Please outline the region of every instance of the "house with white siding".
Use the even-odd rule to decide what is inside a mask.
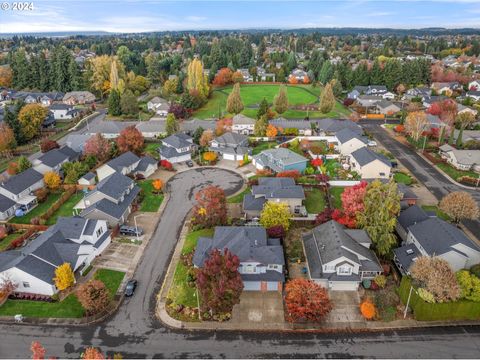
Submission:
[[[96,170],[98,179],[100,181],[111,175],[115,172],[118,172],[124,175],[127,175],[134,172],[140,161],[140,157],[129,151],[128,151],[113,159],[101,166]]]
[[[78,160],[80,154],[72,149],[68,146],[64,146],[57,149],[53,149],[43,154],[36,159],[32,161],[33,168],[41,174],[45,174],[47,172],[55,172],[60,174],[61,168],[64,163],[71,162]]]
[[[457,169],[463,171],[467,171],[472,170],[476,171],[480,173],[480,150],[465,150],[457,149],[448,144],[445,144],[439,147],[439,152],[440,156]]]
[[[174,163],[178,163],[185,162],[191,160],[191,154],[195,147],[192,136],[187,135],[182,133],[178,133],[170,136],[166,138],[162,139],[161,144],[158,149],[159,154],[161,160],[166,160],[173,164]]]
[[[363,179],[389,179],[392,166],[390,161],[384,156],[371,150],[366,147],[362,147],[349,154],[349,162],[352,171],[356,171],[361,177]]]
[[[232,119],[232,132],[247,135],[252,135],[254,132],[254,128],[256,120],[252,118],[246,116],[242,114],[236,114]]]
[[[336,133],[335,136],[337,140],[337,144],[336,149],[343,155],[348,155],[357,150],[364,147],[367,147],[368,140],[363,136],[359,135],[348,128],[345,128]]]

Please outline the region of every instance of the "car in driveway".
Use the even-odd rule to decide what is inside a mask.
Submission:
[[[369,147],[375,147],[377,146],[377,142],[373,140],[369,140],[367,144]]]
[[[139,236],[143,235],[143,229],[142,229],[139,227],[130,226],[122,225],[119,230],[119,231],[121,235],[132,236]]]
[[[124,294],[127,297],[129,297],[133,296],[134,293],[138,283],[137,280],[132,279],[127,282]]]

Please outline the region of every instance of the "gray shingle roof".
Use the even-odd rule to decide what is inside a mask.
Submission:
[[[252,118],[246,116],[242,114],[236,114],[232,119],[232,123],[234,124],[251,125],[255,124],[256,120]]]
[[[425,211],[416,205],[413,205],[401,212],[398,218],[398,223],[407,231],[408,227],[416,223],[424,221],[428,219],[429,217],[425,212]]]
[[[81,236],[86,225],[88,220],[75,215],[74,217],[59,217],[57,221],[57,226],[61,231],[65,238],[72,239],[80,239]]]
[[[6,181],[0,185],[2,187],[10,192],[14,194],[18,194],[22,192],[31,186],[43,179],[43,175],[38,172],[31,167],[23,172],[11,177]]]
[[[103,199],[99,201],[87,208],[82,211],[81,216],[85,216],[93,211],[97,210],[117,220],[121,218],[127,209],[132,203],[141,190],[138,186],[134,186],[128,195],[126,195],[123,201],[117,204],[107,199]]]
[[[360,135],[363,134],[363,128],[359,125],[351,120],[335,119],[325,118],[327,119],[322,119],[316,120],[317,126],[320,130],[331,133],[336,133],[345,128],[348,128]]]
[[[163,157],[167,159],[171,159],[172,158],[181,156],[189,154],[189,152],[183,152],[181,153],[177,152],[175,148],[167,146],[163,146],[163,145],[158,148],[159,154]]]
[[[226,132],[226,133],[220,136],[215,138],[215,141],[219,143],[222,146],[238,146],[247,140],[248,140],[248,136],[241,134],[230,132]]]
[[[68,146],[64,146],[59,149],[53,149],[45,153],[38,158],[39,161],[48,166],[52,168],[66,161],[71,161],[76,158],[77,158],[79,154]]]
[[[408,244],[395,249],[393,251],[396,257],[404,269],[408,271],[408,270],[414,259],[419,257],[423,255],[420,252],[414,244]]]
[[[8,198],[1,194],[0,195],[0,212],[3,212],[13,207],[16,203],[12,200]]]
[[[121,170],[123,168],[128,167],[132,165],[140,160],[140,158],[132,152],[128,151],[113,159],[106,163],[109,166],[117,171]]]
[[[143,156],[140,160],[140,161],[135,170],[138,171],[146,171],[149,165],[153,165],[157,164],[157,161],[153,158],[152,157],[147,155],[148,156]]]
[[[349,128],[344,128],[336,133],[335,135],[340,144],[343,144],[347,142],[352,139],[357,139],[365,143],[367,143],[367,141],[364,137],[353,131]]]
[[[162,139],[162,143],[174,148],[177,149],[188,147],[189,147],[193,144],[187,140],[191,139],[189,140],[193,139],[187,135],[183,134],[174,134],[166,138]]]
[[[124,195],[134,182],[133,180],[126,176],[120,173],[116,172],[101,181],[97,184],[96,190],[103,193],[112,198],[117,199]]]
[[[260,160],[263,165],[268,167],[278,172],[283,171],[283,168],[275,162],[281,163],[283,166],[287,166],[293,164],[305,162],[306,163],[308,159],[288,149],[284,148],[276,148],[262,151],[260,154],[253,156],[256,161]],[[272,157],[274,162],[270,161]]]
[[[53,284],[53,279],[55,276],[55,267],[33,256],[27,256],[20,261],[16,266],[16,267],[25,272],[32,275],[37,278],[49,284]]]
[[[259,179],[259,185],[252,186],[252,194],[258,196],[263,196],[267,199],[278,198],[285,198],[305,199],[305,194],[302,186],[296,185],[294,179],[290,178],[275,178],[265,177]]]
[[[260,211],[263,209],[265,202],[266,204],[266,200],[264,197],[260,197],[256,198],[251,194],[245,194],[243,200],[243,204],[242,206],[244,211]]]
[[[89,173],[84,174],[81,178],[88,180],[88,181],[94,179],[96,175],[92,172],[87,172]]]
[[[369,149],[365,147],[363,147],[351,153],[351,156],[357,161],[360,166],[363,166],[372,162],[376,160],[378,160],[382,162],[388,166],[391,167],[391,162],[384,156]]]

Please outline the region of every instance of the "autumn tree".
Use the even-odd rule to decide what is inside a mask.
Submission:
[[[239,71],[237,71],[232,74],[232,82],[235,83],[239,83],[244,81],[244,78],[241,72]]]
[[[479,215],[479,208],[477,203],[473,197],[468,193],[464,191],[456,191],[448,194],[442,199],[439,206],[441,210],[451,217],[453,221],[457,223],[464,219],[474,220],[478,219]]]
[[[135,126],[136,125],[131,125],[122,130],[116,140],[119,151],[123,153],[130,151],[135,153],[139,156],[142,152],[144,147],[144,138],[142,134]]]
[[[234,305],[240,303],[240,298],[243,288],[243,282],[238,270],[240,262],[238,257],[225,248],[222,253],[219,249],[212,250],[202,267],[196,269],[196,284],[200,294],[202,310],[211,312],[214,315],[226,314],[231,313]]]
[[[233,73],[232,70],[227,67],[220,69],[216,75],[213,81],[213,84],[217,86],[224,86],[228,84],[232,83],[232,77]]]
[[[45,153],[53,149],[59,148],[60,146],[56,141],[48,139],[49,138],[45,138],[41,141],[40,146],[40,148],[42,153]]]
[[[55,278],[53,279],[58,290],[62,291],[70,287],[75,283],[75,279],[74,274],[71,267],[69,263],[66,262],[56,268],[55,271]]]
[[[7,276],[4,276],[0,277],[0,300],[5,298],[9,296],[17,289],[18,285]],[[2,239],[1,235],[0,239]]]
[[[226,224],[227,218],[227,204],[224,190],[217,186],[207,186],[195,194],[195,199],[197,203],[194,208],[192,222],[193,224],[207,228]]]
[[[338,210],[332,214],[333,219],[342,224],[350,228],[355,228],[357,224],[357,214],[363,212],[364,208],[364,201],[365,195],[367,191],[367,187],[368,183],[363,181],[358,184],[350,187],[345,188],[345,189],[341,195],[342,207],[342,211]]]
[[[171,135],[176,133],[179,129],[179,125],[178,121],[172,113],[168,113],[166,120],[165,129],[167,135]]]
[[[48,109],[36,103],[23,106],[18,115],[18,120],[21,126],[21,130],[26,140],[30,140],[39,134],[40,128],[48,113]]]
[[[99,349],[92,347],[87,347],[83,353],[81,355],[81,359],[86,360],[103,360],[106,358],[105,357]]]
[[[429,123],[425,113],[421,111],[417,111],[409,113],[405,120],[405,124],[404,125],[407,132],[410,133],[415,142],[418,142],[422,133],[428,129]]]
[[[365,299],[360,305],[360,311],[362,315],[365,319],[370,320],[374,318],[376,314],[376,308],[372,301],[368,299]]]
[[[32,167],[32,163],[30,161],[27,157],[22,155],[22,156],[18,158],[17,162],[18,172],[22,172]]]
[[[459,126],[460,129],[458,134],[456,143],[457,147],[462,146],[463,131],[474,123],[476,120],[475,116],[472,113],[468,112],[464,112],[459,114],[458,114],[456,118],[456,122]]]
[[[84,146],[84,155],[89,156],[96,156],[97,160],[102,162],[108,159],[109,157],[111,146],[110,142],[100,133],[96,133],[96,134],[89,138],[86,142]]]
[[[202,99],[206,99],[209,93],[208,78],[204,75],[203,70],[203,65],[200,60],[195,58],[189,63],[187,71],[187,90],[192,91],[196,91]]]
[[[56,172],[52,171],[49,171],[44,174],[44,180],[45,184],[50,190],[54,190],[58,189],[61,183],[61,181],[60,177]]]
[[[156,179],[152,181],[152,185],[154,189],[158,192],[160,192],[161,191],[163,187],[163,183],[161,179]]]
[[[109,306],[110,302],[110,295],[104,283],[100,280],[92,279],[87,282],[80,285],[76,293],[79,301],[84,309],[88,315],[96,314],[104,310]]]
[[[30,348],[32,352],[32,359],[37,360],[41,360],[45,359],[46,351],[42,345],[37,341],[33,341],[31,344],[31,348]]]
[[[287,90],[285,85],[281,85],[279,89],[279,93],[275,96],[273,104],[274,104],[274,108],[277,113],[282,114],[286,111],[288,110],[288,99]]]
[[[0,87],[9,88],[11,87],[12,83],[12,71],[10,67],[2,66],[0,68]]]
[[[199,141],[200,146],[204,147],[208,146],[211,141],[213,140],[214,136],[213,131],[211,130],[204,130],[202,134]]]
[[[10,162],[8,165],[7,170],[6,170],[8,175],[12,176],[13,175],[17,175],[15,174],[19,173],[18,163],[16,162]]]
[[[385,256],[389,253],[391,249],[396,243],[396,237],[394,233],[398,214],[400,210],[400,194],[398,191],[397,184],[392,180],[383,185],[379,180],[375,180],[367,186],[364,198],[364,210],[357,214],[357,224],[367,232],[371,238],[377,252],[380,256]]]
[[[166,97],[170,97],[171,95],[175,94],[178,86],[178,78],[174,78],[176,79],[166,80],[162,87],[162,95]]]
[[[268,128],[269,123],[268,120],[266,113],[265,115],[263,115],[258,119],[256,121],[254,125],[254,135],[257,136],[265,136]]]
[[[136,97],[130,89],[128,89],[121,95],[120,100],[120,107],[123,114],[135,115],[138,114],[139,109],[138,106],[137,99]]]
[[[333,305],[329,298],[327,289],[316,283],[310,280],[302,278],[297,278],[287,282],[285,286],[285,303],[288,322],[303,322],[307,321],[314,322],[318,322],[324,319],[327,314],[333,309]]]
[[[233,87],[232,91],[229,95],[227,99],[226,110],[230,113],[239,114],[244,108],[240,93],[240,84],[236,83]]]
[[[455,301],[461,296],[461,290],[457,282],[455,274],[447,261],[438,257],[421,256],[414,261],[409,270],[413,279],[419,282],[421,286],[426,288],[434,297],[436,302]]]
[[[1,121],[0,126],[0,154],[3,153],[9,152],[15,148],[17,144],[15,138],[14,132],[13,131],[8,125]]]
[[[471,301],[480,302],[480,278],[466,270],[459,270],[456,274],[457,281],[461,289],[461,293],[460,297]]]
[[[275,138],[277,136],[278,132],[277,128],[274,125],[270,124],[269,124],[266,129],[266,136],[270,138]]]
[[[208,151],[208,152],[203,153],[203,158],[204,160],[209,162],[213,162],[217,159],[217,155],[216,153],[212,151]]]
[[[266,202],[260,216],[260,222],[262,226],[268,229],[275,226],[282,226],[287,232],[290,226],[290,221],[291,215],[289,207],[287,203],[281,202]]]
[[[324,88],[321,94],[320,99],[320,106],[319,108],[321,112],[325,114],[331,112],[333,109],[335,104],[335,100],[333,92],[332,86],[329,82]]]

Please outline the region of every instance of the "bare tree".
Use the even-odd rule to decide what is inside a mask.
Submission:
[[[441,200],[440,205],[440,209],[450,216],[454,222],[458,223],[461,219],[467,219],[474,220],[478,218],[480,213],[478,205],[473,197],[469,193],[462,191],[457,191],[451,193],[447,195]]]
[[[428,121],[425,113],[420,111],[416,111],[409,113],[405,121],[405,128],[408,133],[410,133],[414,140],[417,142],[424,131],[426,131],[428,127]]]

